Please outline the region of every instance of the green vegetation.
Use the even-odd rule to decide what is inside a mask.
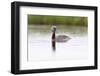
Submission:
[[[88,18],[86,17],[72,16],[56,16],[42,15],[28,15],[28,24],[30,25],[34,24],[35,25],[78,25],[87,26],[88,24]]]

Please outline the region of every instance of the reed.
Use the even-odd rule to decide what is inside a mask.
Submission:
[[[34,25],[32,24],[37,25],[76,25],[87,26],[88,24],[88,18],[86,17],[72,16],[56,16],[42,15],[28,15],[28,25]]]

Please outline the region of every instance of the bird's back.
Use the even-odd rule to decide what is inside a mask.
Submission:
[[[60,35],[56,36],[56,41],[59,42],[65,42],[71,39],[69,36],[63,35]]]

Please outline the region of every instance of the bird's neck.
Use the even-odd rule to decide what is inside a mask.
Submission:
[[[52,35],[52,39],[55,39],[55,32],[53,32]]]

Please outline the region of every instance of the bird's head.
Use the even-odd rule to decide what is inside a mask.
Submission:
[[[56,32],[56,26],[52,26],[51,30],[53,31],[51,32]]]

